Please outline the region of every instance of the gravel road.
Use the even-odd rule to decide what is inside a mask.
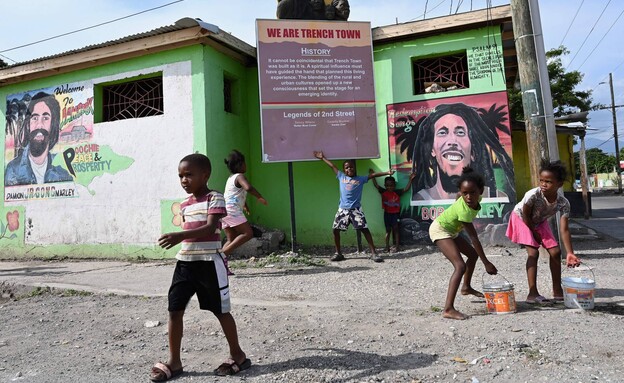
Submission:
[[[594,269],[597,285],[594,311],[566,309],[563,304],[537,307],[523,302],[527,292],[524,250],[518,249],[490,248],[486,250],[501,274],[515,284],[518,313],[505,315],[488,315],[484,299],[459,295],[455,306],[472,317],[464,321],[442,319],[441,311],[452,266],[435,247],[417,247],[386,257],[385,263],[375,264],[363,254],[347,254],[347,260],[339,263],[328,262],[329,254],[315,254],[326,265],[313,267],[291,266],[287,267],[239,268],[230,283],[233,297],[233,312],[238,324],[241,344],[255,365],[235,377],[221,378],[212,375],[212,370],[222,362],[227,352],[225,340],[216,320],[211,314],[199,310],[196,301],[192,301],[186,313],[183,346],[184,374],[174,382],[588,382],[624,382],[624,242],[605,239],[575,243],[577,253]],[[38,289],[3,281],[0,311],[0,382],[147,382],[152,363],[167,358],[166,296],[155,297],[84,293],[76,290]],[[547,258],[541,257],[538,284],[543,295],[552,296]],[[479,262],[473,286],[480,289],[483,266]]]

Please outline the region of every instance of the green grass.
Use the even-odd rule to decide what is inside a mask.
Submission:
[[[265,257],[257,258],[253,258],[246,260],[235,260],[228,262],[231,269],[256,268],[262,268],[271,266],[277,268],[300,267],[319,267],[326,266],[327,262],[324,260],[316,258],[306,254],[299,254],[293,255],[292,253],[282,254],[277,254],[273,253]]]
[[[71,289],[67,289],[59,290],[53,289],[48,286],[43,287],[36,287],[28,292],[17,297],[16,300],[32,298],[45,295],[54,293],[55,291],[59,293],[57,294],[62,297],[79,296],[90,296],[94,294],[90,292]]]
[[[71,289],[66,289],[68,290],[63,290],[60,295],[61,296],[67,297],[70,296],[90,296],[94,294],[91,292],[77,290]]]

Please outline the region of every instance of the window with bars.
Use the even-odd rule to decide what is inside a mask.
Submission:
[[[414,87],[414,94],[434,93],[451,90],[469,88],[469,78],[467,56],[465,50],[464,52],[431,58],[413,60],[412,64]]]
[[[157,77],[147,78],[110,85],[102,86],[102,115],[103,121],[113,121],[146,117],[160,115],[164,114],[164,109],[163,86],[162,76]]]
[[[239,89],[240,85],[238,80],[236,76],[231,74],[227,72],[223,72],[223,93],[224,111],[228,113],[237,114],[240,112],[241,108],[240,92]]]
[[[225,76],[224,75],[223,81],[223,85],[224,111],[225,111],[229,113],[233,113],[234,112],[233,107],[233,97],[232,93],[233,91],[233,80]]]

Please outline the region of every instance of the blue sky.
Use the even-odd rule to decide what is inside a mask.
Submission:
[[[25,61],[119,38],[171,24],[183,17],[199,18],[220,28],[255,46],[255,18],[275,19],[276,0],[181,0],[148,0],[138,1],[116,0],[65,0],[61,2],[50,0],[32,0],[25,2],[14,2],[4,5],[0,24],[0,58],[9,63]],[[598,83],[608,81],[608,73],[613,72],[615,105],[624,104],[624,51],[621,40],[624,35],[624,0],[539,0],[545,49],[557,47],[562,43],[572,52],[563,61],[572,70],[579,70],[586,75],[580,89],[593,89],[594,102],[611,105],[609,85]],[[487,0],[351,0],[351,21],[370,21],[373,27],[422,19],[427,4],[427,18],[442,16],[456,11],[463,12],[485,8]],[[611,113],[606,111],[590,112],[590,128],[598,129],[587,132],[593,147],[604,142],[600,147],[604,152],[614,153],[613,129]],[[40,40],[116,19],[159,6],[164,7],[112,23],[19,49],[10,49]],[[624,108],[619,108],[617,114],[619,127],[624,126]],[[493,6],[508,4],[508,0],[490,0]],[[623,142],[624,129],[619,128],[621,147]]]

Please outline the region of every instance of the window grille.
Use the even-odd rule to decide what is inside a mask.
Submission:
[[[434,93],[440,91],[469,88],[469,78],[467,56],[465,52],[463,53],[450,55],[439,57],[414,60],[412,64],[413,69],[414,89],[414,94]]]
[[[163,86],[162,77],[156,77],[110,85],[103,87],[103,121],[113,121],[154,116],[164,114],[164,109]]]
[[[233,96],[232,94],[234,82],[233,80],[227,77],[224,77],[223,80],[224,85],[223,89],[224,105],[224,110],[229,113],[233,113],[234,112],[233,107]]]

